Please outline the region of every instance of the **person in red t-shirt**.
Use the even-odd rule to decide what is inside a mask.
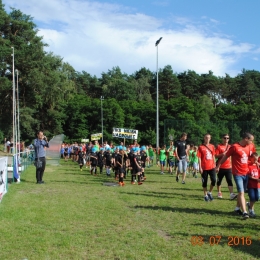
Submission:
[[[220,167],[227,159],[230,155],[232,159],[232,172],[237,188],[238,194],[236,207],[234,211],[243,217],[244,219],[249,218],[249,216],[246,210],[246,205],[244,193],[247,187],[248,179],[248,158],[254,151],[255,153],[255,148],[252,144],[254,137],[251,133],[244,133],[241,141],[232,145],[224,156],[219,160],[217,164],[216,171],[218,172]]]
[[[229,157],[220,167],[219,171],[217,175],[217,182],[218,198],[222,198],[221,187],[221,183],[223,178],[225,177],[226,180],[228,185],[228,188],[230,192],[230,199],[232,200],[236,198],[238,196],[237,195],[233,193],[232,173],[231,166],[231,161]],[[216,152],[215,157],[219,160],[224,156],[230,147],[229,143],[228,145],[229,140],[229,136],[228,134],[224,134],[222,137],[222,144],[219,144],[216,149]]]
[[[209,200],[213,200],[212,191],[216,183],[215,164],[215,149],[214,145],[210,144],[211,136],[210,134],[206,134],[204,137],[204,142],[203,144],[199,146],[197,154],[199,161],[199,170],[201,174],[202,180],[202,185],[204,193],[204,199],[207,203]],[[208,176],[210,176],[211,182],[210,189],[211,190],[207,191],[207,184]]]
[[[248,187],[247,185],[248,190],[248,194],[250,199],[250,204],[248,201],[247,204],[250,218],[251,217],[256,217],[256,215],[254,211],[254,203],[260,199],[260,170],[257,162],[258,160],[258,154],[254,152],[255,153],[252,153],[249,159],[249,174]]]

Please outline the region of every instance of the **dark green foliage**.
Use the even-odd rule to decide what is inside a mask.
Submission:
[[[130,75],[123,73],[119,67],[112,68],[107,73],[103,72],[101,78],[90,75],[87,71],[76,72],[73,67],[58,56],[44,51],[45,44],[42,37],[37,36],[37,28],[31,16],[23,14],[20,10],[14,9],[7,15],[0,0],[0,60],[0,129],[6,138],[10,138],[12,131],[12,104],[13,80],[12,51],[14,46],[15,67],[19,72],[20,129],[22,140],[30,140],[34,137],[36,130],[41,129],[48,135],[65,134],[67,140],[78,141],[82,138],[90,138],[91,134],[101,132],[101,104],[100,97],[104,96],[103,107],[103,124],[104,140],[112,141],[111,135],[113,127],[121,127],[139,130],[138,142],[142,144],[156,144],[156,104],[157,74],[144,67]],[[252,70],[243,69],[241,73],[233,78],[226,74],[224,78],[215,76],[212,71],[200,75],[190,70],[174,74],[172,66],[168,65],[158,71],[159,87],[159,131],[160,143],[167,142],[169,134],[174,136],[174,139],[178,138],[182,131],[188,132],[190,141],[198,143],[202,140],[203,135],[208,132],[212,134],[213,142],[217,143],[222,132],[229,132],[233,141],[237,141],[243,131],[250,131],[256,135],[256,143],[260,141],[260,118],[259,114],[260,106],[260,72]],[[167,123],[166,119],[175,120],[174,123]],[[113,140],[115,144],[122,140]]]

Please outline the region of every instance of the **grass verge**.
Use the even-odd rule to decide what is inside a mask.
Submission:
[[[223,199],[215,199],[208,203],[204,202],[200,179],[188,177],[185,185],[175,181],[175,176],[167,174],[161,176],[157,167],[146,169],[147,181],[141,186],[131,185],[129,176],[124,187],[111,187],[102,185],[106,181],[114,182],[113,178],[109,179],[105,175],[92,176],[85,167],[81,173],[77,164],[70,162],[61,162],[61,166],[47,166],[44,177],[46,184],[42,185],[35,185],[35,169],[32,165],[22,176],[20,184],[11,184],[0,206],[1,241],[0,245],[1,259],[112,259],[199,259],[258,259],[260,255],[259,249],[260,243],[260,218],[244,220],[232,213],[236,202],[228,200],[229,196],[225,181],[223,184]],[[259,202],[255,206],[256,213],[260,212]]]

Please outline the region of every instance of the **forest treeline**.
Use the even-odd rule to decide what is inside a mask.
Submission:
[[[66,140],[74,141],[87,138],[92,134],[101,132],[101,103],[100,96],[105,97],[102,102],[103,116],[104,140],[112,141],[112,127],[121,127],[139,130],[138,142],[156,144],[156,73],[143,67],[129,75],[121,71],[120,67],[113,67],[99,77],[92,75],[85,71],[78,72],[68,63],[53,53],[44,51],[47,45],[42,37],[38,36],[38,30],[31,16],[23,13],[19,10],[12,9],[10,13],[6,12],[0,0],[0,101],[0,141],[5,137],[11,138],[12,134],[13,85],[12,60],[13,46],[15,55],[15,67],[19,72],[18,78],[20,123],[21,139],[29,143],[34,137],[37,129],[43,130],[47,136],[51,136],[62,133],[66,134]],[[235,78],[227,74],[223,77],[215,76],[212,70],[202,75],[190,70],[179,73],[174,72],[170,64],[159,70],[159,111],[160,143],[165,141],[169,133],[173,134],[175,139],[183,130],[189,133],[194,139],[195,135],[201,139],[203,134],[214,132],[214,137],[216,142],[222,132],[232,132],[234,128],[238,134],[243,131],[252,131],[258,140],[260,121],[259,111],[260,101],[260,71],[243,69]],[[173,122],[165,124],[166,120],[176,120],[176,122],[189,122],[189,128]],[[240,122],[251,122],[242,127]]]

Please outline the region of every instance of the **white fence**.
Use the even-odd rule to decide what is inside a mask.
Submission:
[[[8,172],[7,167],[8,161],[8,157],[2,157],[4,158],[0,158],[0,202],[7,191],[8,179],[8,175],[7,177]]]

